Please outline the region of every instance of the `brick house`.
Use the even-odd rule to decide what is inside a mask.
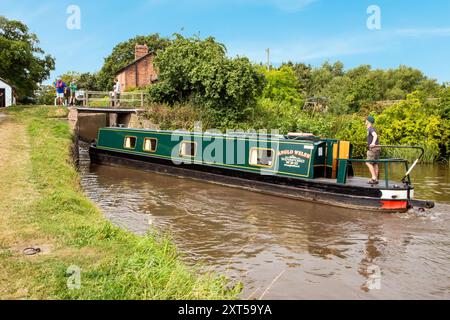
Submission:
[[[121,92],[131,88],[135,88],[144,87],[157,81],[158,77],[157,73],[153,66],[153,62],[155,55],[153,52],[148,52],[148,45],[141,45],[137,44],[135,47],[135,59],[133,62],[117,71],[116,73],[116,77],[121,84]]]

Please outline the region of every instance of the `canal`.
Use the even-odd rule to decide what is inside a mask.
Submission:
[[[214,270],[244,283],[242,299],[450,299],[450,166],[422,165],[415,172],[416,197],[437,200],[437,207],[427,212],[412,211],[396,215],[361,212],[280,198],[193,180],[143,172],[131,169],[90,164],[86,143],[80,146],[80,167],[83,189],[113,223],[132,232],[143,235],[151,228],[170,233],[188,264],[200,263],[208,270]]]

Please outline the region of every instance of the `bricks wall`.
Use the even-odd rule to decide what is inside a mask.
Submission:
[[[135,47],[135,60],[137,60],[149,53],[148,49],[148,46],[146,45],[142,45],[136,44]]]
[[[148,55],[148,56],[138,61],[130,66],[121,73],[117,75],[117,77],[122,85],[122,92],[126,89],[140,87],[144,87],[148,85],[157,80],[157,74],[153,66],[154,55]]]
[[[121,84],[121,91],[123,91],[125,86],[126,86],[127,81],[126,80],[126,72],[124,71],[122,72],[116,76],[119,81]],[[111,92],[113,89],[114,88],[110,88]]]

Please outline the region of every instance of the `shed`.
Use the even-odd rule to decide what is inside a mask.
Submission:
[[[0,108],[3,108],[8,107],[15,104],[16,103],[14,87],[5,80],[6,79],[0,78]]]

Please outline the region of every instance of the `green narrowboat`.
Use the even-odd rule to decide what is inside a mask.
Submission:
[[[408,172],[403,180],[398,182],[389,179],[389,168],[392,163],[401,163],[409,171],[407,160],[400,159],[386,159],[378,160],[380,165],[385,167],[385,179],[377,185],[369,185],[366,178],[352,177],[352,163],[366,161],[351,158],[352,147],[349,142],[332,139],[324,139],[306,134],[273,135],[267,134],[236,132],[230,133],[171,131],[109,127],[100,129],[97,140],[90,146],[89,152],[92,163],[115,165],[125,165],[144,170],[205,180],[209,182],[238,187],[274,195],[356,209],[395,212],[405,211],[413,206],[433,207],[433,202],[413,200],[414,191]]]

